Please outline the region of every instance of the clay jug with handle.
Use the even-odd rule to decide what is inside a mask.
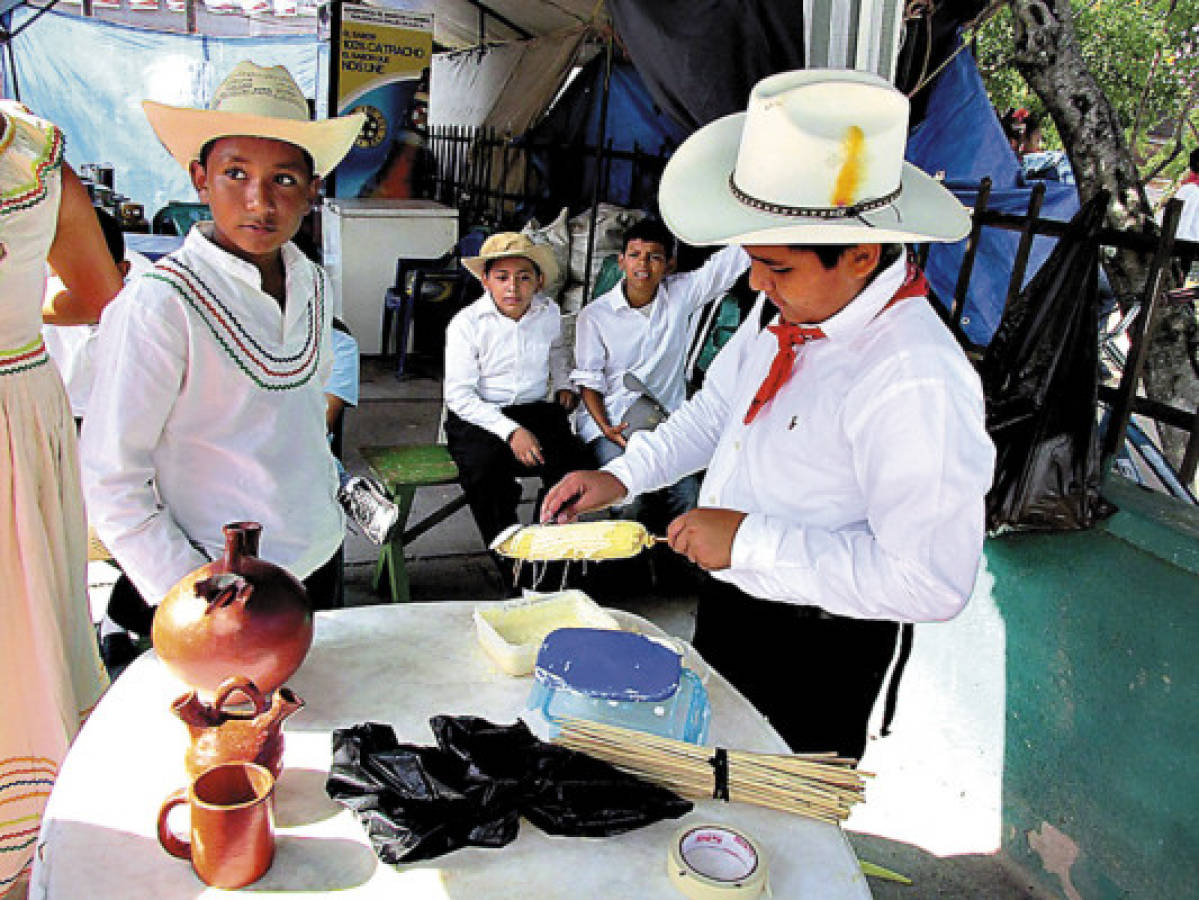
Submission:
[[[282,773],[284,742],[282,728],[284,720],[304,706],[303,700],[286,686],[275,691],[272,700],[262,693],[251,680],[243,676],[234,676],[221,683],[211,704],[205,703],[194,690],[178,697],[172,704],[172,710],[188,728],[191,740],[185,756],[185,766],[191,779],[209,767],[228,762],[254,762],[266,767],[276,779]],[[226,702],[236,694],[243,694],[253,705],[252,713],[226,709]]]
[[[304,585],[284,569],[257,557],[261,525],[254,522],[236,522],[224,526],[225,550],[222,558],[199,567],[176,583],[159,606],[154,617],[152,636],[155,651],[170,671],[183,682],[210,698],[227,678],[238,675],[248,677],[266,696],[274,692],[301,665],[314,637],[312,615]]]

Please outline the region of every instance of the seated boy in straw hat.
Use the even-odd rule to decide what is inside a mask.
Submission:
[[[546,487],[583,463],[582,447],[571,430],[568,414],[579,402],[571,387],[569,355],[562,336],[561,317],[556,304],[538,291],[557,274],[552,251],[519,233],[498,233],[485,240],[477,257],[465,259],[463,264],[481,281],[485,294],[455,315],[446,332],[444,394],[448,410],[446,428],[448,449],[459,468],[461,483],[483,540],[488,546],[502,530],[519,522],[517,511],[521,491],[518,476],[539,475]]]
[[[304,580],[315,608],[340,605],[343,516],[336,498],[338,479],[325,434],[323,387],[331,365],[330,323],[333,315],[323,270],[290,243],[317,197],[320,180],[345,156],[361,127],[361,115],[311,122],[303,94],[286,69],[241,62],[216,90],[211,110],[178,108],[147,101],[142,106],[164,146],[189,173],[200,198],[209,205],[214,221],[195,225],[179,249],[124,290],[103,316],[92,398],[83,432],[83,473],[89,513],[97,532],[148,604],[156,605],[179,578],[222,552],[224,523],[252,519],[264,525],[260,554]]]
[[[969,217],[949,192],[903,160],[908,103],[890,84],[865,72],[808,70],[771,76],[754,87],[747,112],[709,123],[683,143],[665,169],[658,195],[664,219],[681,238],[696,244],[741,244],[751,257],[751,287],[762,292],[754,310],[711,365],[703,388],[656,431],[635,435],[624,454],[597,472],[572,473],[547,494],[541,518],[558,521],[650,491],[706,467],[699,508],[676,519],[667,530],[670,546],[713,574],[700,597],[694,645],[763,712],[795,751],[833,751],[859,759],[866,744],[868,720],[896,648],[901,623],[950,619],[961,610],[972,591],[984,535],[984,497],[991,481],[995,453],[985,430],[982,390],[973,369],[926,299],[927,284],[896,246],[906,241],[955,241],[968,234]]]

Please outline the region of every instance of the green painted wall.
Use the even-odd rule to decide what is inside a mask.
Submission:
[[[1098,528],[1085,533],[1007,536],[987,541],[987,564],[995,578],[993,594],[1006,626],[1007,703],[1003,785],[1004,853],[1056,894],[1090,899],[1124,897],[1181,898],[1199,896],[1195,867],[1199,861],[1199,618],[1199,512],[1115,478],[1103,493],[1121,510]],[[1039,855],[1029,846],[1032,832],[1035,842],[1050,834],[1057,849]]]

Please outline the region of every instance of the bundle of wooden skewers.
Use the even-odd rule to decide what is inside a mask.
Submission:
[[[674,790],[678,795],[694,799],[716,798],[753,804],[807,816],[835,824],[848,817],[852,805],[863,800],[865,778],[870,776],[853,768],[853,760],[831,754],[769,754],[701,746],[638,731],[575,718],[563,718],[554,742],[608,762],[618,768]]]

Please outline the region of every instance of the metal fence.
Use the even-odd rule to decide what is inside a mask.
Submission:
[[[1164,303],[1194,303],[1194,291],[1165,290],[1171,268],[1177,259],[1199,255],[1199,245],[1175,239],[1182,203],[1172,199],[1165,207],[1160,233],[1155,235],[1129,230],[1101,229],[1095,237],[1100,246],[1136,251],[1148,259],[1147,276],[1138,296],[1125,299],[1124,327],[1128,332],[1129,348],[1120,360],[1118,383],[1099,385],[1099,401],[1109,409],[1101,453],[1109,462],[1124,443],[1134,414],[1182,431],[1188,436],[1183,459],[1174,474],[1183,487],[1182,497],[1190,495],[1184,488],[1192,482],[1199,467],[1199,408],[1189,411],[1138,394],[1150,344],[1149,326],[1157,321],[1155,311]],[[1020,290],[1025,275],[1033,240],[1038,235],[1061,237],[1068,224],[1039,217],[1045,186],[1036,185],[1024,216],[988,210],[991,179],[983,179],[972,215],[972,229],[948,314],[948,324],[965,346],[969,344],[959,326],[982,229],[988,227],[1017,232],[1021,235],[1004,305]]]
[[[632,150],[615,149],[610,139],[601,147],[580,143],[544,143],[500,134],[494,127],[436,126],[429,128],[428,146],[435,164],[425,191],[436,201],[459,208],[463,230],[482,223],[496,228],[521,227],[538,200],[553,198],[558,205],[572,206],[572,212],[591,204],[595,173],[599,171],[599,200],[625,207],[640,208],[654,205],[659,178],[671,151],[665,146],[652,153],[635,145]]]

